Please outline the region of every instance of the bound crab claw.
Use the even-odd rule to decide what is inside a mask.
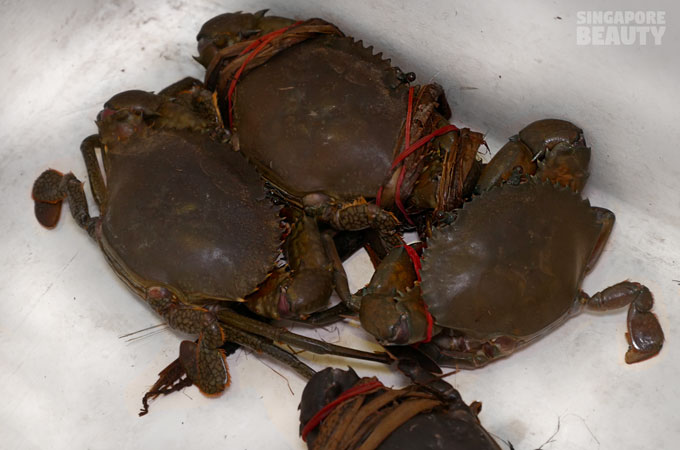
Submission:
[[[451,113],[442,88],[435,84],[410,86],[416,75],[405,73],[368,47],[341,32],[336,26],[320,19],[300,21],[278,17],[268,17],[261,12],[223,14],[206,22],[198,35],[199,60],[206,68],[206,86],[216,91],[221,112],[234,137],[234,145],[252,161],[282,199],[303,209],[306,213],[338,230],[376,230],[387,249],[400,244],[398,213],[406,221],[422,212],[459,206],[471,192],[481,167],[475,156],[484,137],[467,129],[460,130],[448,122]]]
[[[212,95],[197,80],[185,79],[156,94],[140,91],[126,91],[111,98],[97,118],[99,133],[85,139],[81,146],[94,198],[101,212],[101,217],[91,217],[82,184],[73,174],[47,170],[33,184],[36,217],[41,224],[51,228],[58,222],[62,200],[67,198],[73,218],[100,246],[107,260],[120,278],[175,329],[199,336],[197,342],[184,341],[180,349],[180,363],[188,376],[206,395],[220,394],[230,381],[222,346],[225,340],[267,351],[287,363],[293,361],[270,342],[286,342],[317,352],[329,352],[387,362],[386,355],[355,351],[304,338],[266,324],[243,317],[231,310],[235,302],[256,302],[269,291],[261,286],[286,282],[292,295],[275,300],[283,303],[287,312],[305,314],[308,306],[293,302],[296,273],[315,272],[317,261],[306,260],[306,265],[295,265],[295,273],[276,265],[281,252],[282,229],[279,209],[266,198],[264,185],[254,168],[239,154],[231,150],[213,105]],[[300,222],[286,245],[316,249],[322,246],[318,229],[302,229],[305,222]],[[320,269],[332,278],[333,266],[324,260]],[[105,178],[96,154],[101,149]],[[298,364],[299,372],[306,374],[311,370]],[[310,285],[309,277],[303,277],[302,286]],[[330,288],[321,295],[330,296]]]
[[[652,312],[653,298],[647,287],[635,282],[623,281],[590,296],[580,289],[583,278],[592,270],[605,245],[614,225],[614,214],[607,209],[591,206],[578,192],[587,178],[590,149],[586,147],[581,130],[566,121],[544,120],[529,125],[491,161],[480,181],[481,194],[455,212],[456,218],[452,224],[433,231],[422,256],[422,270],[417,271],[405,247],[396,249],[378,268],[369,286],[355,296],[353,304],[359,305],[362,326],[384,344],[409,344],[426,341],[418,347],[439,364],[467,368],[479,367],[509,354],[551,331],[564,321],[585,309],[608,310],[628,306],[628,350],[624,361],[634,363],[656,356],[662,348],[664,335],[657,318]],[[536,174],[527,178],[525,172]]]
[[[501,450],[491,436],[481,425],[477,416],[481,409],[481,403],[475,402],[469,406],[465,404],[456,390],[442,380],[436,381],[448,387],[446,396],[436,394],[425,385],[413,384],[401,389],[387,388],[375,378],[360,378],[352,369],[346,370],[328,368],[313,376],[304,389],[300,405],[300,429],[302,437],[310,449],[340,448],[369,450],[378,448],[384,450],[415,448],[458,450]]]

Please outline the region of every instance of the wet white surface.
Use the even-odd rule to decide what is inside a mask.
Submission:
[[[602,258],[583,286],[590,293],[627,278],[646,283],[655,294],[657,312],[668,341],[659,357],[635,366],[624,365],[626,311],[582,315],[520,353],[476,372],[462,372],[448,378],[468,401],[483,401],[482,421],[489,430],[518,449],[672,449],[680,440],[677,335],[680,316],[680,215],[679,96],[678,27],[671,2],[607,2],[602,8],[665,10],[668,23],[662,46],[604,47],[575,46],[575,12],[587,8],[587,2],[526,2],[510,6],[500,0],[472,6],[465,2],[346,1],[342,2],[266,1],[41,1],[3,2],[0,23],[0,188],[2,197],[0,272],[0,447],[13,449],[54,448],[159,448],[300,449],[305,447],[297,436],[297,406],[305,380],[272,361],[241,350],[229,358],[233,385],[218,399],[205,398],[193,387],[153,403],[149,416],[137,418],[142,396],[162,369],[176,357],[181,336],[167,329],[130,343],[119,336],[160,323],[160,319],[118,280],[96,246],[65,212],[56,230],[43,230],[33,218],[30,190],[34,178],[47,167],[72,171],[85,181],[85,169],[78,149],[81,139],[96,131],[93,121],[103,102],[115,93],[132,88],[157,90],[186,75],[201,77],[201,67],[193,61],[195,35],[204,20],[226,11],[272,8],[273,13],[301,18],[321,16],[393,57],[404,71],[416,70],[421,83],[433,78],[446,87],[456,122],[486,132],[493,150],[525,124],[546,116],[566,117],[582,126],[593,149],[592,179],[587,192],[593,204],[609,208],[617,214],[617,225]],[[373,348],[370,339],[357,327],[343,325],[307,333],[347,345]],[[367,281],[371,266],[358,256],[346,264],[355,289]],[[362,375],[377,374],[388,383],[400,384],[401,379],[372,364],[351,362]],[[342,360],[302,355],[315,367],[348,364]]]

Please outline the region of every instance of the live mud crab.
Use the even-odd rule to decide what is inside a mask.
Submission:
[[[302,273],[302,297],[314,286],[303,274],[316,263],[305,259],[294,273],[277,267],[282,237],[280,210],[267,197],[261,178],[240,154],[232,151],[214,109],[213,98],[196,80],[185,79],[156,94],[142,91],[126,91],[111,98],[97,117],[98,134],[86,138],[81,145],[94,198],[101,212],[100,218],[90,216],[82,184],[72,173],[64,174],[52,169],[45,171],[33,185],[36,218],[46,227],[54,227],[59,219],[62,201],[67,198],[73,218],[100,246],[107,260],[120,278],[175,329],[200,336],[197,342],[185,341],[180,345],[179,370],[165,371],[152,391],[159,393],[185,375],[207,395],[221,393],[229,381],[225,355],[220,348],[226,340],[265,352],[291,365],[307,378],[314,372],[293,355],[274,345],[273,341],[285,342],[316,352],[337,352],[345,355],[387,362],[385,355],[350,350],[309,339],[237,314],[231,307],[235,302],[256,303],[267,297],[271,283],[294,285],[296,276]],[[323,246],[317,230],[311,239],[299,221],[283,246],[309,247],[309,240],[317,239],[316,246]],[[96,153],[97,147],[101,150],[105,177],[100,168]],[[276,296],[273,300],[277,309],[285,299]],[[332,272],[332,267],[323,267],[324,272]]]
[[[590,151],[579,128],[566,121],[547,119],[530,124],[493,158],[481,179],[480,194],[454,213],[453,223],[433,230],[423,253],[421,269],[413,248],[397,248],[381,263],[369,285],[353,299],[359,307],[362,326],[384,344],[420,344],[418,349],[441,365],[475,369],[509,354],[549,332],[569,318],[585,309],[606,310],[628,306],[628,333],[629,349],[624,358],[628,364],[654,357],[663,345],[664,335],[657,318],[652,312],[653,298],[647,287],[635,282],[623,281],[590,296],[580,289],[583,278],[594,266],[606,243],[614,223],[614,214],[606,209],[592,206],[578,194],[587,180]]]
[[[481,424],[477,416],[482,407],[480,403],[465,404],[457,390],[444,381],[427,374],[420,369],[417,382],[401,389],[387,388],[375,378],[360,378],[352,369],[346,370],[327,368],[313,376],[303,391],[300,406],[300,433],[310,449],[347,450],[355,449],[368,450],[376,449],[389,450],[422,448],[456,450],[500,450],[499,446]],[[415,370],[410,367],[409,373],[413,378]]]
[[[459,130],[448,122],[451,113],[442,88],[435,84],[411,86],[416,76],[412,73],[405,73],[361,42],[345,35],[334,25],[320,19],[302,21],[265,15],[266,10],[252,14],[239,12],[220,15],[206,22],[198,34],[198,61],[207,68],[206,87],[217,92],[222,117],[233,135],[234,147],[246,155],[271,184],[273,190],[288,203],[303,207],[308,215],[318,218],[339,230],[357,230],[371,228],[378,231],[387,248],[401,244],[396,232],[399,222],[389,209],[406,219],[425,211],[443,211],[459,206],[471,191],[481,168],[476,156],[483,139],[482,135],[466,129]]]

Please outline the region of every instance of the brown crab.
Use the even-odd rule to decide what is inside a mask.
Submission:
[[[420,274],[416,270],[405,248],[395,250],[378,269],[372,281],[360,296],[362,325],[382,343],[409,344],[432,339],[418,347],[440,364],[476,368],[509,354],[545,334],[584,309],[606,310],[629,306],[627,339],[630,345],[625,359],[629,364],[655,356],[663,346],[664,336],[656,316],[651,312],[654,298],[646,286],[625,280],[591,296],[580,290],[583,278],[594,266],[614,225],[614,213],[603,208],[593,207],[578,194],[587,177],[590,149],[585,146],[581,130],[566,121],[544,120],[528,125],[509,146],[493,159],[486,172],[494,175],[481,178],[487,188],[514,172],[505,184],[490,189],[464,205],[451,225],[434,230],[424,252]],[[524,146],[532,151],[518,163],[512,152]],[[537,174],[526,179],[522,167]]]
[[[207,68],[206,86],[217,91],[221,111],[233,134],[235,147],[247,156],[281,196],[340,230],[377,229],[389,245],[401,243],[394,235],[398,222],[394,216],[381,208],[399,208],[405,217],[426,210],[446,210],[459,206],[474,185],[478,173],[477,150],[483,139],[480,134],[458,129],[448,123],[450,111],[441,87],[437,85],[409,86],[415,75],[405,73],[368,47],[346,36],[335,26],[320,19],[301,21],[265,15],[266,10],[254,14],[232,13],[217,16],[204,24],[198,35],[199,62]],[[377,196],[377,204],[364,202]]]
[[[185,79],[167,88],[157,95],[142,91],[126,91],[111,98],[97,118],[99,133],[85,139],[81,147],[87,168],[94,198],[101,212],[101,217],[91,217],[81,182],[71,173],[64,175],[52,169],[45,171],[34,183],[35,214],[41,224],[51,228],[58,223],[62,201],[67,197],[73,217],[99,244],[106,258],[119,277],[175,329],[200,336],[197,342],[182,341],[179,360],[186,374],[206,395],[222,392],[229,380],[224,353],[220,348],[226,340],[258,349],[291,364],[307,377],[311,369],[295,363],[295,358],[272,344],[272,340],[287,342],[318,352],[337,351],[341,354],[386,361],[385,357],[327,345],[235,314],[228,305],[243,300],[256,305],[272,283],[285,284],[288,290],[300,289],[302,299],[315,286],[306,276],[306,269],[317,269],[315,259],[297,263],[295,273],[274,267],[280,252],[281,234],[279,211],[266,196],[261,178],[241,155],[230,150],[214,109],[212,95],[195,80]],[[303,229],[307,223],[299,221],[285,245],[297,247],[322,246],[321,237]],[[276,304],[285,303],[288,309],[306,307],[277,296]],[[176,373],[160,383],[168,386],[184,373]],[[105,175],[100,171],[96,148],[101,149]],[[332,268],[325,265],[319,270],[331,273]],[[304,251],[286,253],[296,257]],[[295,284],[298,274],[303,288]]]

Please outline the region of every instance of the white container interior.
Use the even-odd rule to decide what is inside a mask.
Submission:
[[[671,2],[602,2],[599,10],[665,10],[666,28],[661,45],[576,46],[576,12],[595,8],[585,1],[468,2],[458,1],[207,1],[61,0],[4,1],[0,21],[0,153],[0,187],[2,195],[0,274],[0,448],[155,448],[306,449],[298,434],[298,404],[305,380],[275,362],[243,350],[228,358],[233,383],[220,399],[206,398],[194,387],[153,402],[149,416],[137,418],[141,398],[161,370],[176,357],[182,335],[166,329],[131,342],[118,337],[162,322],[118,280],[96,246],[65,212],[55,231],[44,230],[34,220],[30,188],[40,171],[52,167],[87,179],[79,150],[80,140],[96,131],[93,122],[104,101],[116,93],[131,88],[158,90],[188,74],[202,78],[202,68],[193,61],[196,34],[203,22],[221,12],[270,8],[272,14],[299,18],[322,17],[383,52],[405,71],[416,71],[419,82],[436,81],[445,87],[456,123],[486,133],[492,152],[526,124],[543,117],[567,118],[582,127],[593,150],[590,181],[585,193],[593,204],[614,210],[618,220],[606,250],[583,288],[592,293],[626,278],[644,283],[655,293],[656,311],[668,341],[658,358],[631,367],[624,364],[626,312],[585,313],[519,353],[479,371],[458,373],[448,378],[468,401],[483,401],[481,419],[488,430],[518,449],[674,449],[680,440],[677,334],[680,317],[680,194],[680,108],[677,6]],[[375,348],[369,336],[349,323],[322,330],[297,330],[345,345]],[[388,384],[400,385],[404,380],[378,365],[302,354],[315,367],[352,365],[361,375],[376,374]],[[355,290],[370,277],[370,263],[359,254],[346,264]]]

